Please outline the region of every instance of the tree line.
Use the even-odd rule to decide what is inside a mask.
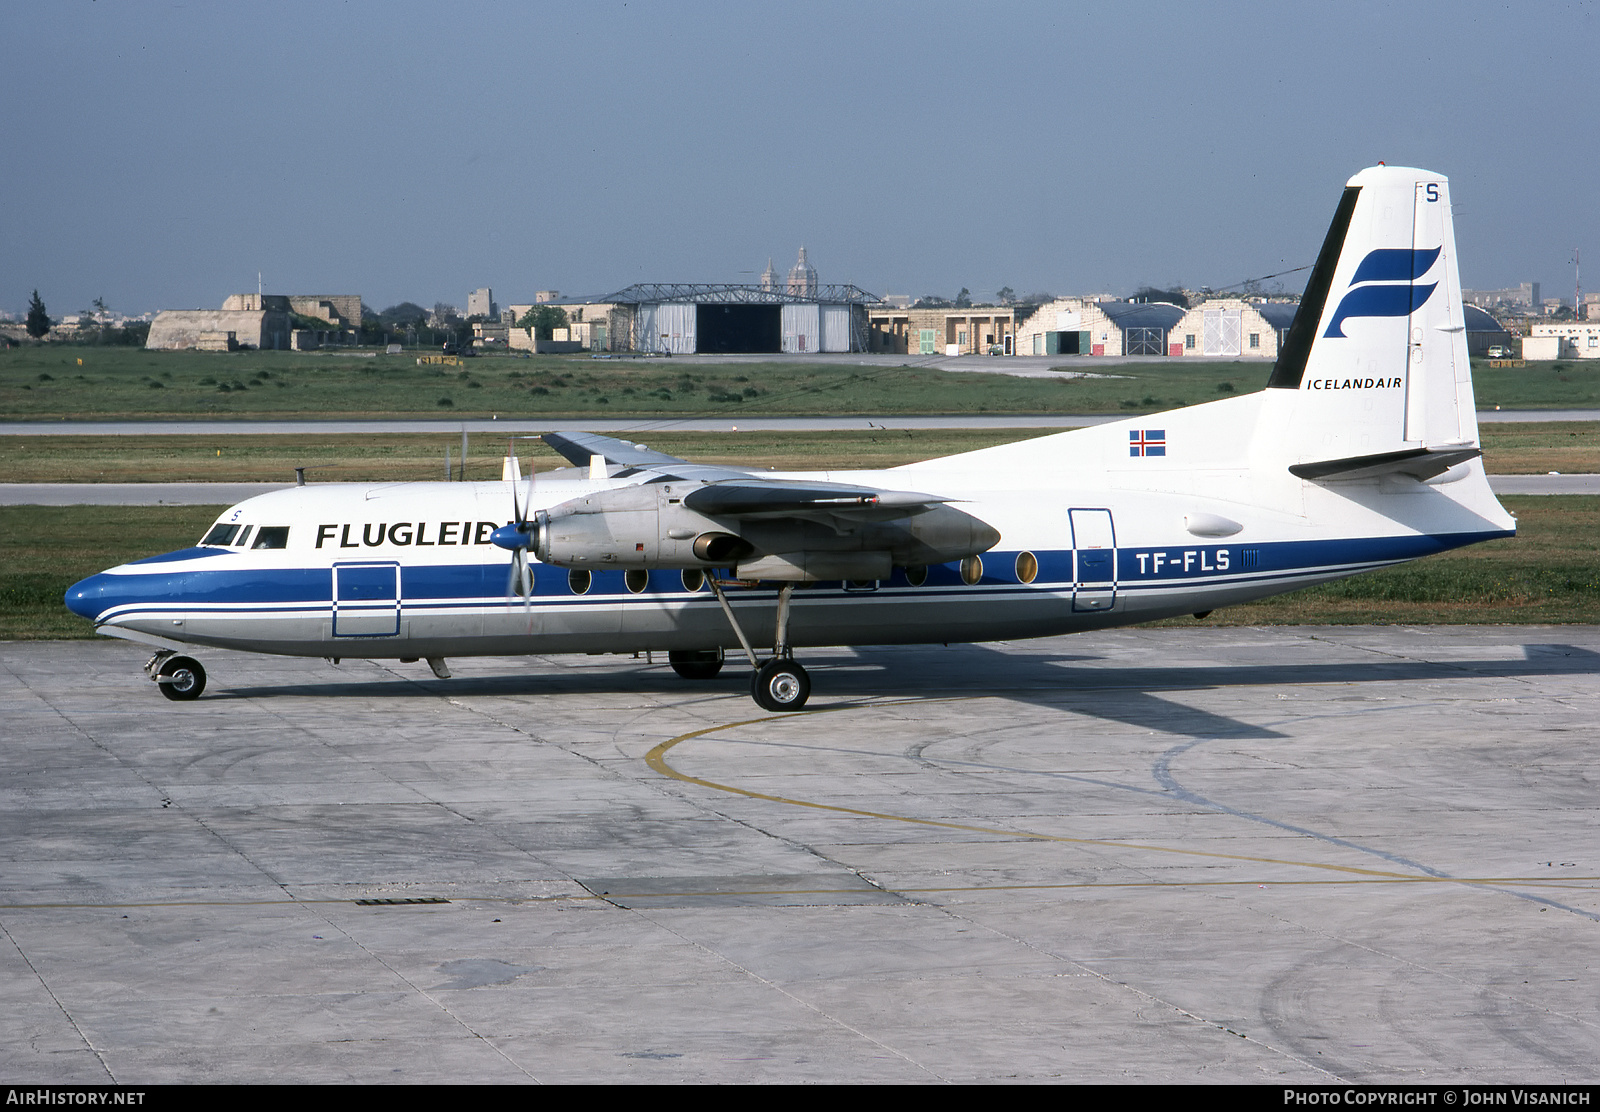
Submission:
[[[95,298],[92,309],[80,312],[78,324],[69,332],[62,332],[52,320],[36,288],[32,293],[25,320],[25,329],[28,336],[36,341],[41,341],[53,330],[57,331],[59,341],[92,346],[128,346],[143,347],[148,337],[150,321],[127,321],[121,324],[111,323],[100,319],[109,312],[102,298]]]

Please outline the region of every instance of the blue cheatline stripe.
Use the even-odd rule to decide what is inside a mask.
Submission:
[[[1492,532],[1236,544],[1128,547],[1117,549],[1116,589],[1141,593],[1170,588],[1239,586],[1354,573],[1512,534]],[[146,613],[227,614],[252,609],[279,616],[330,612],[333,603],[330,567],[281,569],[211,568],[95,575],[71,588],[66,603],[75,613],[100,620]],[[899,568],[880,587],[898,597],[967,599],[1039,591],[1061,591],[1073,588],[1073,550],[1036,551],[1039,575],[1026,587],[1015,579],[1016,551],[984,553],[985,574],[978,585],[962,584],[957,563],[928,567],[925,583],[913,588]],[[506,564],[402,566],[402,604],[408,611],[506,605]],[[646,590],[636,596],[627,590],[621,570],[592,572],[590,590],[581,596],[571,593],[565,568],[535,564],[535,605],[583,609],[632,598],[651,603],[713,601],[709,592],[687,593],[677,571],[651,571]],[[835,580],[806,588],[804,598],[874,598],[876,591],[851,589]],[[777,587],[734,590],[731,600],[774,598]]]

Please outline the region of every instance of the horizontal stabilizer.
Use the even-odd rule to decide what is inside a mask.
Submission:
[[[1365,479],[1392,474],[1404,474],[1422,480],[1441,474],[1453,466],[1481,455],[1481,449],[1476,447],[1431,449],[1419,448],[1291,465],[1288,470],[1299,478],[1317,481],[1331,481]]]

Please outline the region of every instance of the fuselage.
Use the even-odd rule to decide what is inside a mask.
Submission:
[[[752,641],[771,644],[777,583],[739,584],[725,569],[673,570],[570,569],[531,561],[532,591],[525,598],[510,575],[510,556],[489,535],[514,518],[512,481],[478,483],[316,484],[258,496],[229,509],[196,547],[116,567],[73,586],[67,605],[105,631],[155,643],[195,644],[291,655],[379,658],[737,648],[737,639],[705,579],[717,575]],[[986,641],[1051,635],[1211,610],[1506,534],[1508,529],[1425,483],[1349,485],[1335,497],[1294,480],[1290,506],[1263,505],[1257,483],[1214,475],[1210,494],[1190,483],[1164,484],[1188,489],[1121,489],[1099,469],[1079,468],[1085,480],[1028,470],[1024,481],[1002,484],[999,469],[958,457],[891,471],[771,474],[762,477],[936,488],[1000,534],[1000,542],[973,562],[893,569],[887,579],[809,583],[794,594],[788,639],[796,646]],[[538,479],[531,508],[547,508],[588,493],[638,482],[638,478],[589,479],[571,470]],[[1337,501],[1335,521],[1305,505],[1307,499]],[[1147,485],[1155,468],[1133,472]]]

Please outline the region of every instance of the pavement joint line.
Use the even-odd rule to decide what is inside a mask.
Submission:
[[[377,911],[418,910],[472,904],[520,905],[560,902],[604,902],[685,897],[839,895],[863,895],[868,890],[853,887],[804,889],[784,888],[725,889],[710,893],[698,889],[664,890],[634,893],[609,891],[603,896],[587,892],[529,896],[453,895],[441,902],[372,905],[361,902],[375,897],[323,897],[270,900],[185,900],[94,903],[88,902],[55,902],[0,904],[0,913],[46,910],[113,910],[192,907],[238,908],[249,907],[309,907],[321,905],[347,905]],[[1030,883],[995,885],[897,886],[878,890],[901,895],[1027,891],[1060,891],[1106,889],[1176,889],[1238,887],[1323,887],[1383,884],[1413,884],[1516,885],[1574,891],[1600,891],[1600,875],[1561,878],[1413,876],[1400,875],[1297,880],[1254,878],[1219,880],[1088,881],[1064,883]]]
[[[102,1048],[95,1044],[72,1011],[38,968],[27,952],[4,925],[0,922],[0,933],[13,948],[30,973],[63,1016],[83,1045],[93,1055],[96,1062],[111,1080],[111,1084],[116,1084],[118,1079],[108,1063]]]

